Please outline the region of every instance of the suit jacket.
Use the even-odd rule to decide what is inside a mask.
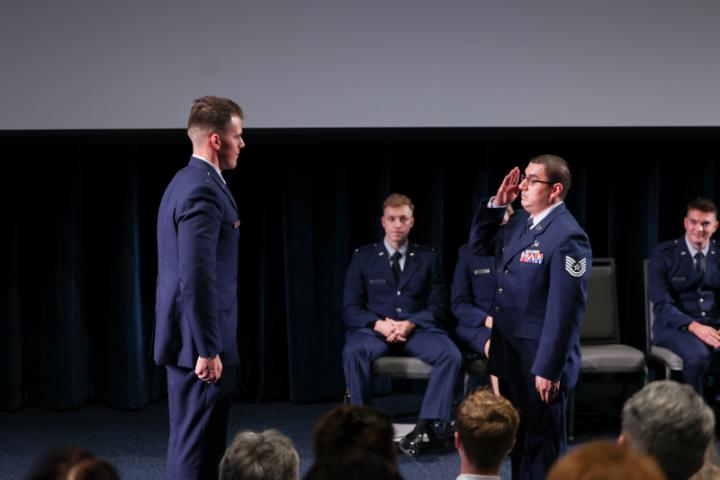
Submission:
[[[653,326],[653,336],[655,341],[661,341],[673,332],[684,329],[693,321],[715,326],[720,316],[720,307],[717,301],[717,293],[720,288],[720,263],[718,259],[719,251],[715,240],[711,240],[706,260],[706,270],[702,278],[695,273],[694,263],[684,237],[678,239],[662,243],[656,247],[651,256],[649,279],[649,296],[654,305],[655,320]]]
[[[504,227],[499,226],[505,210],[488,208],[483,204],[477,211],[473,223],[470,248],[477,250],[487,249],[487,245],[479,245],[490,237],[501,246],[497,250],[497,288],[495,297],[493,335],[501,335],[513,351],[499,351],[496,346],[500,347],[506,343],[491,341],[490,363],[488,367],[500,376],[516,375],[518,368],[550,380],[560,380],[564,377],[563,385],[571,389],[577,381],[580,365],[580,349],[579,332],[586,305],[588,278],[592,261],[590,244],[587,236],[563,204],[559,205],[531,230],[524,233],[529,213],[519,210]]]
[[[369,328],[375,320],[389,317],[398,320],[409,320],[416,324],[418,330],[445,333],[442,325],[446,303],[445,283],[439,257],[434,249],[413,243],[409,244],[399,283],[395,279],[390,265],[389,256],[382,241],[377,243],[361,247],[355,250],[346,275],[343,305],[343,318],[349,331],[357,331],[371,335],[380,335]]]
[[[454,272],[451,288],[451,307],[453,315],[459,320],[455,330],[458,339],[463,342],[472,342],[477,336],[481,329],[486,329],[485,320],[491,310],[496,288],[495,269],[495,258],[491,256],[481,256],[473,254],[466,244],[459,248],[457,263]]]
[[[239,360],[237,345],[237,283],[239,228],[237,208],[232,195],[216,171],[207,163],[193,157],[187,166],[178,172],[167,187],[161,201],[157,223],[158,253],[158,274],[156,292],[156,318],[154,340],[154,357],[157,364],[194,368],[198,356],[210,357],[220,353],[223,364],[227,366],[237,365]]]

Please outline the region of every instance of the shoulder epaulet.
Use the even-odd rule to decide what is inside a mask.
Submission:
[[[359,252],[373,249],[377,248],[378,243],[374,243],[372,244],[364,245],[354,249],[355,254],[356,253]]]
[[[411,246],[415,249],[417,250],[429,252],[435,252],[435,248],[419,244],[415,243],[414,242]]]
[[[681,241],[679,239],[671,240],[663,242],[657,245],[656,250],[659,252],[666,252],[678,247],[678,246],[680,242]]]

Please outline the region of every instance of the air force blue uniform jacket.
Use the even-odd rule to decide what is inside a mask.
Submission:
[[[458,340],[474,351],[484,356],[484,345],[490,337],[490,329],[486,325],[486,319],[490,314],[492,308],[496,288],[495,269],[495,257],[491,255],[477,255],[470,250],[467,245],[463,245],[458,252],[458,260],[454,272],[451,290],[451,304],[452,312],[458,321],[455,331]]]
[[[512,456],[513,478],[531,479],[544,478],[553,462],[565,451],[565,413],[568,392],[577,382],[580,365],[580,327],[585,311],[588,281],[592,259],[588,237],[564,205],[560,204],[529,231],[526,226],[529,215],[526,211],[517,211],[505,226],[499,227],[506,209],[481,206],[476,213],[471,232],[470,249],[487,251],[489,238],[496,243],[497,260],[495,302],[492,311],[494,317],[488,370],[500,378],[501,389],[521,412],[520,434]],[[559,396],[549,404],[544,404],[535,388],[535,376],[561,382]]]
[[[343,315],[348,331],[357,332],[375,336],[379,336],[369,325],[378,319],[391,318],[398,320],[409,320],[416,324],[420,330],[445,333],[442,326],[446,301],[445,284],[439,258],[433,249],[416,244],[410,244],[407,250],[404,268],[401,273],[399,285],[395,280],[389,261],[389,256],[382,241],[356,249],[347,272],[344,292]]]
[[[694,321],[716,328],[720,327],[720,307],[717,295],[720,290],[720,265],[718,257],[720,253],[714,239],[710,244],[706,259],[705,273],[702,277],[696,273],[693,260],[684,237],[679,239],[665,242],[657,246],[651,256],[649,279],[649,296],[653,304],[655,319],[653,326],[653,340],[655,344],[668,348],[681,357],[684,361],[683,374],[684,380],[702,394],[704,378],[710,364],[712,349],[687,330],[689,324]]]
[[[367,404],[370,399],[369,385],[371,362],[390,352],[391,348],[422,359],[432,365],[433,369],[419,418],[449,420],[452,401],[452,392],[461,361],[460,353],[445,332],[443,325],[447,293],[439,257],[433,249],[412,243],[408,245],[404,266],[399,281],[395,280],[384,243],[380,242],[356,249],[347,272],[344,291],[343,316],[346,326],[346,343],[343,352],[343,362],[346,380],[352,403],[358,405]],[[375,321],[387,317],[397,320],[408,320],[417,325],[406,343],[388,344],[383,336],[372,329]]]
[[[239,360],[237,344],[237,280],[239,233],[238,213],[235,201],[224,182],[209,164],[193,157],[187,166],[178,172],[168,186],[162,198],[158,214],[157,230],[158,248],[158,274],[156,290],[156,321],[154,341],[154,357],[157,364],[194,368],[198,356],[209,357],[220,354],[224,366],[237,365]]]

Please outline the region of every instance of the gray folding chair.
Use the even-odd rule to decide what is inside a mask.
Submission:
[[[431,366],[418,358],[414,357],[396,356],[384,356],[372,362],[372,374],[388,377],[392,379],[428,379],[432,370]]]
[[[371,371],[373,375],[386,377],[392,380],[401,379],[418,380],[429,379],[432,368],[431,366],[418,358],[409,356],[394,356],[390,355],[381,357],[373,362],[371,366]],[[349,404],[351,392],[346,387],[344,404]]]
[[[621,374],[623,378],[623,396],[627,395],[628,378],[641,373],[643,383],[647,383],[647,370],[645,354],[640,349],[620,343],[619,317],[618,313],[615,263],[613,258],[594,258],[589,280],[586,310],[580,333],[581,345],[581,377],[592,374]],[[572,441],[574,437],[575,419],[575,403],[574,392],[570,393],[568,427],[568,436]]]
[[[653,304],[649,297],[649,259],[645,259],[643,263],[644,281],[644,296],[646,335],[646,349],[648,353],[648,362],[652,365],[659,365],[664,368],[665,379],[670,379],[673,372],[682,372],[683,368],[683,360],[669,349],[655,345],[653,345],[652,332],[654,317]]]

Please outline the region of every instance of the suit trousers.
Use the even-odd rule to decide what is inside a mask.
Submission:
[[[220,382],[208,384],[202,381],[196,376],[193,369],[171,366],[166,366],[167,376],[169,417],[170,423],[166,475],[166,479],[188,480],[213,479],[218,478],[218,468],[226,446],[228,416],[232,392],[235,384],[236,367],[224,367]]]
[[[675,331],[665,335],[661,341],[656,342],[658,345],[669,349],[682,358],[683,362],[683,376],[684,382],[692,386],[700,396],[704,396],[704,384],[706,375],[709,371],[713,354],[713,349],[702,341],[690,331]]]
[[[501,393],[518,409],[521,418],[516,443],[511,453],[512,478],[518,480],[540,480],[545,479],[549,470],[556,460],[566,452],[568,385],[563,375],[558,394],[552,402],[548,403],[543,402],[535,386],[535,375],[530,372],[530,368],[533,349],[528,346],[534,342],[516,339],[513,346],[503,335],[493,335],[491,358],[495,355],[500,355],[500,348],[506,364],[505,375],[500,378],[499,384]],[[518,345],[525,348],[516,349]]]

